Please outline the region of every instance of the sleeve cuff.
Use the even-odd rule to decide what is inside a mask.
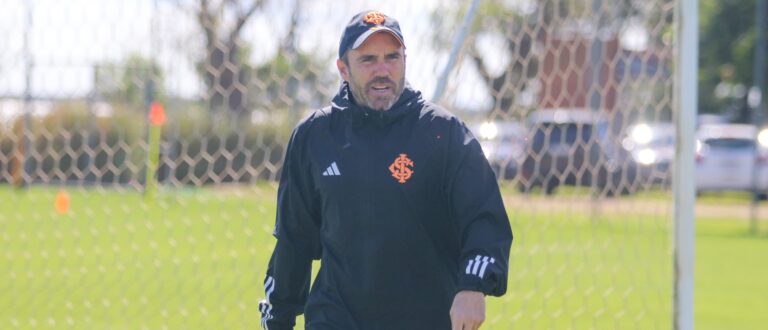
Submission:
[[[490,295],[493,288],[488,288],[482,279],[475,276],[467,276],[464,274],[460,274],[456,292],[464,291],[464,290],[481,292],[485,295]]]

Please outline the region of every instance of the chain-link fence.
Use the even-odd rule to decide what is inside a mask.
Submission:
[[[671,204],[668,191],[674,147],[669,123],[673,115],[674,0],[574,1],[525,0],[513,1],[244,1],[42,1],[5,0],[0,8],[0,262],[0,328],[254,328],[260,323],[258,307],[266,264],[272,249],[276,183],[290,130],[304,115],[327,104],[341,81],[334,65],[340,34],[348,19],[361,10],[375,8],[400,20],[407,47],[407,78],[414,87],[458,115],[473,128],[500,180],[516,239],[512,249],[508,294],[489,300],[487,328],[666,328],[672,324]]]

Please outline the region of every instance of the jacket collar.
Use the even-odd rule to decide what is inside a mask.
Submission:
[[[415,109],[419,109],[425,102],[420,92],[412,88],[408,82],[405,82],[405,86],[400,97],[390,109],[385,111],[371,109],[365,106],[357,105],[351,92],[348,82],[344,81],[332,101],[332,107],[348,112],[355,126],[361,126],[368,123],[375,124],[379,126],[387,126],[394,122],[405,115]]]

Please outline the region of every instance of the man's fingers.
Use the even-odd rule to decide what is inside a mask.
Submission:
[[[485,317],[485,305],[484,296],[481,292],[467,291],[460,291],[455,297],[449,314],[452,322],[452,330],[477,330],[483,322]]]
[[[451,330],[463,330],[463,325],[461,321],[457,318],[453,310],[452,309],[450,315],[451,319],[451,323],[452,327]]]
[[[452,330],[479,330],[482,323],[474,322],[462,322],[454,321],[456,322],[452,322]]]
[[[484,320],[476,318],[466,314],[455,314],[451,313],[452,330],[478,330],[482,324]]]

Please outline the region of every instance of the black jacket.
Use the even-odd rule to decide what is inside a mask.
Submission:
[[[461,121],[443,109],[424,100],[420,93],[407,86],[400,98],[389,111],[377,111],[355,105],[350,99],[349,88],[345,82],[330,107],[317,111],[300,123],[294,131],[288,146],[278,193],[277,219],[274,234],[278,241],[269,264],[265,286],[266,299],[261,302],[262,325],[271,330],[293,328],[297,314],[304,313],[307,329],[450,329],[449,312],[455,293],[466,289],[500,297],[506,290],[509,251],[512,240],[512,233],[495,177],[482,152],[480,145]],[[311,264],[313,259],[321,260],[320,269],[310,291]]]

